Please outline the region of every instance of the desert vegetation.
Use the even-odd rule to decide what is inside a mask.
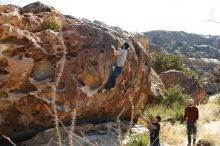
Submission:
[[[182,120],[183,116],[183,114],[184,108],[186,104],[186,100],[190,98],[188,95],[184,94],[184,90],[178,86],[177,86],[170,88],[166,90],[165,89],[164,96],[165,97],[163,102],[157,105],[151,105],[147,106],[145,111],[144,113],[149,116],[149,112],[151,117],[152,114],[153,115],[159,115],[161,116],[163,120],[171,120],[178,121]],[[164,112],[161,112],[162,111]]]
[[[192,98],[202,100],[206,92],[205,88],[208,82],[218,86],[220,70],[209,75],[201,67],[206,62],[215,62],[204,57],[210,56],[218,59],[219,51],[202,43],[179,42],[172,47],[166,46],[165,53],[153,53],[151,49],[160,47],[156,42],[161,42],[168,44],[160,37],[154,36],[150,41],[144,36],[139,36],[138,41],[129,33],[117,27],[109,27],[105,24],[84,19],[78,19],[73,16],[61,14],[55,8],[45,5],[39,1],[23,7],[1,5],[0,45],[2,49],[0,61],[0,73],[2,81],[0,89],[1,104],[0,127],[0,145],[5,142],[11,145],[29,145],[33,146],[44,145],[52,146],[56,145],[60,146],[69,145],[120,146],[126,141],[126,146],[149,146],[149,132],[142,125],[147,124],[139,119],[138,124],[135,123],[141,110],[150,119],[158,114],[162,117],[160,138],[162,145],[186,145],[186,128],[182,121],[187,99]],[[198,106],[200,113],[198,125],[198,140],[205,141],[211,145],[220,145],[218,141],[220,125],[220,97],[216,96],[212,102],[208,96]],[[124,41],[128,42],[131,46],[128,52],[128,58],[123,72],[118,79],[114,87],[109,91],[102,93],[97,92],[107,79],[114,61],[111,49],[112,45],[118,50]],[[193,59],[188,57],[200,57],[203,61],[196,64],[190,64]],[[164,52],[162,44],[160,50],[155,52]],[[219,90],[214,89],[211,93],[216,94]],[[180,32],[182,37],[187,34]],[[213,71],[211,66],[208,71]],[[148,54],[148,48],[152,55]],[[206,75],[204,79],[201,75]],[[157,72],[156,74],[151,68]]]
[[[49,29],[54,31],[58,31],[62,28],[62,24],[61,20],[58,20],[60,19],[54,16],[50,16],[52,17],[49,17],[45,19],[44,20],[41,25],[41,29],[40,27],[41,30],[45,30]]]
[[[183,117],[185,105],[185,100],[190,97],[183,94],[183,90],[179,87],[175,87],[165,91],[165,101],[159,105],[155,105],[147,106],[144,114],[150,118],[153,115],[159,115],[162,117],[160,137],[162,144],[167,145],[174,145],[172,146],[181,145],[186,145],[187,138],[186,135],[186,127],[185,123],[181,124],[181,121]],[[217,146],[219,143],[218,138],[215,136],[220,134],[218,130],[219,128],[219,120],[220,116],[219,111],[220,100],[220,96],[215,96],[214,98],[210,97],[205,98],[204,102],[198,106],[200,113],[200,117],[198,123],[198,133],[197,138],[198,144],[202,145]],[[148,137],[143,138],[143,135],[148,136],[146,133],[141,135],[134,135],[129,142],[135,145],[142,144],[148,140]],[[178,98],[174,101],[172,97],[175,95]],[[140,119],[139,124],[146,125]],[[172,101],[167,106],[168,101]]]
[[[131,136],[131,137],[129,141],[126,145],[127,146],[147,146],[149,143],[149,134],[147,133],[140,133],[142,134],[138,134]]]
[[[170,70],[174,70],[183,71],[185,74],[186,75],[190,77],[195,76],[196,76],[196,73],[185,66],[185,65],[181,57],[177,55],[166,54],[162,53],[153,53],[151,56],[151,64],[154,70],[159,74],[162,72],[164,72]]]
[[[145,109],[144,114],[146,116],[150,119],[153,117],[151,116],[160,115],[162,118],[162,124],[166,123],[170,123],[173,125],[177,122],[181,123],[180,122],[183,118],[183,114],[186,102],[187,99],[190,98],[189,96],[183,93],[184,90],[178,86],[175,86],[175,87],[165,90],[164,95],[165,97],[163,102],[159,104],[153,105],[147,105]],[[149,133],[139,133],[141,134],[136,134],[132,135],[128,142],[126,146],[147,146],[149,143]],[[138,123],[142,125],[147,125],[141,120],[139,120]]]

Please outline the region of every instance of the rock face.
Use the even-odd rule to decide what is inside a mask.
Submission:
[[[121,142],[122,143],[124,144],[128,143],[129,139],[128,134],[127,137],[123,137],[127,131],[128,129],[127,130],[129,123],[127,122],[123,122],[123,121],[120,123],[121,127],[119,130],[117,123],[115,123],[111,122],[98,124],[96,125],[93,124],[81,125],[75,128],[76,133],[84,133],[85,138],[81,138],[75,134],[73,136],[73,142],[71,146],[88,146],[96,144],[99,146],[119,146]],[[31,139],[22,143],[21,145],[24,146],[36,146],[43,145],[52,146],[56,145],[56,144],[53,138],[56,137],[56,133],[55,129],[52,128],[38,134]],[[149,132],[147,128],[141,125],[135,125],[131,127],[129,135],[134,135],[140,133],[144,133]],[[64,128],[60,128],[60,132],[62,137],[62,144],[65,145],[70,145],[69,140],[70,137]],[[69,129],[72,127],[67,127],[65,128]]]
[[[21,21],[21,17],[19,13],[19,9],[16,8],[16,7],[12,5],[8,5],[6,6],[0,5],[0,13],[1,15],[0,20],[0,24],[3,24],[8,23],[12,25],[16,26],[20,25]]]
[[[220,68],[216,68],[213,73],[208,79],[207,81],[208,81],[205,85],[205,89],[208,94],[212,94],[216,93],[220,91]]]
[[[151,70],[149,58],[148,54],[141,44],[134,39],[129,34],[118,28],[104,26],[93,23],[87,20],[82,20],[71,17],[66,18],[61,14],[54,12],[49,12],[48,7],[41,4],[36,8],[36,3],[20,8],[8,5],[0,6],[0,12],[4,11],[4,15],[0,15],[0,114],[0,135],[5,135],[16,141],[27,138],[40,131],[54,126],[54,121],[53,119],[54,109],[52,105],[54,99],[59,119],[64,123],[68,124],[71,120],[71,113],[75,108],[77,112],[77,123],[97,123],[105,121],[113,121],[122,110],[121,120],[131,120],[131,100],[134,106],[134,120],[137,119],[137,110],[143,109],[146,103],[153,100],[154,95],[160,95],[160,87],[156,87],[150,78]],[[123,74],[119,76],[115,88],[104,94],[97,94],[96,90],[106,82],[111,71],[114,60],[112,57],[112,52],[111,45],[118,49],[124,41],[128,41],[131,46],[125,66]],[[46,18],[50,18],[56,22],[49,25],[47,30],[36,29],[44,22]],[[62,27],[60,31],[56,32],[51,30],[58,20],[62,22]]]
[[[117,128],[117,124],[116,123],[108,122],[110,123],[97,124],[99,125],[90,124],[79,126],[75,130],[78,135],[81,131],[87,139],[80,138],[76,135],[77,134],[73,135],[73,142],[72,146],[82,146],[91,145],[95,143],[99,144],[97,145],[107,146],[111,145],[112,146],[117,146],[121,144],[119,144],[119,140],[118,138],[121,131]],[[38,146],[45,145],[52,146],[57,145],[53,138],[56,137],[56,129],[52,128],[38,134],[30,140],[27,141],[22,143],[22,145],[29,146]],[[59,130],[62,137],[62,144],[65,145],[69,145],[69,136],[65,129],[65,128],[60,128]],[[65,127],[68,129],[70,129],[70,127]]]
[[[38,1],[33,3],[32,3],[23,7],[21,12],[24,13],[35,13],[35,14],[43,12],[51,12],[51,10],[55,10],[53,7],[46,5]]]
[[[207,77],[208,77],[213,73],[213,69],[217,68],[220,64],[220,60],[215,59],[199,58],[183,58],[184,62],[187,66],[187,67],[196,72],[201,79],[207,79]]]
[[[177,85],[178,85],[183,88],[184,88],[185,93],[189,95],[193,96],[196,101],[201,101],[204,97],[205,96],[205,92],[204,88],[199,85],[196,81],[195,79],[187,77],[183,72],[174,70],[169,70],[171,71],[167,71],[160,74],[160,77],[163,82],[166,89],[171,88],[169,87],[173,87]]]
[[[150,98],[149,99],[149,103],[159,102],[158,103],[162,100],[160,99],[163,99],[163,92],[165,91],[165,87],[161,79],[160,78],[160,77],[153,69],[152,67],[150,75],[151,87],[150,94],[148,94],[152,97]]]

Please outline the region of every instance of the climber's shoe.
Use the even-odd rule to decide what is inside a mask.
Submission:
[[[100,89],[98,89],[97,93],[102,93],[102,90]]]
[[[101,95],[105,94],[107,90],[105,89],[100,90],[100,89],[96,92],[100,95]]]
[[[113,92],[114,88],[112,88],[108,91],[111,93]]]
[[[103,89],[102,92],[104,94],[108,91],[105,89]]]

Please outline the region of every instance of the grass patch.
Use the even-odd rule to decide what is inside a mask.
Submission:
[[[147,133],[142,133],[140,134],[139,134],[131,136],[131,137],[129,141],[126,145],[127,146],[145,146],[149,145],[150,141],[149,138],[149,134]]]
[[[220,96],[219,96],[215,99],[215,103],[219,105],[220,105]]]
[[[215,144],[216,144],[218,140],[216,139],[214,135],[208,132],[204,132],[201,136],[200,134],[201,138],[198,143],[200,143],[198,145],[204,146],[202,145],[207,146],[205,145],[210,146],[215,146]]]
[[[144,115],[146,115],[150,118],[152,118],[152,116],[160,115],[162,119],[162,121],[169,119],[173,119],[177,121],[181,121],[183,119],[185,106],[184,105],[180,105],[177,103],[176,103],[171,106],[172,107],[167,107],[167,106],[162,104],[158,105],[155,105],[147,107],[148,108],[144,111]],[[153,115],[149,115],[149,112],[150,112]],[[148,109],[149,111],[148,113]]]
[[[172,119],[176,121],[180,121],[183,119],[185,106],[186,106],[186,102],[190,97],[187,95],[183,93],[183,89],[178,86],[177,86],[170,88],[165,91],[164,94],[165,99],[164,100],[161,104],[157,105],[153,105],[146,107],[146,109],[144,112],[144,114],[148,116],[150,118],[152,118],[152,116],[160,115],[164,121],[165,120]]]
[[[41,30],[45,30],[49,29],[55,31],[59,31],[62,27],[62,22],[56,17],[50,17],[46,18],[42,23],[41,26]]]
[[[165,101],[164,99],[164,104],[168,106],[168,107],[172,107],[173,105],[177,106],[175,105],[185,105],[187,99],[189,99],[189,96],[183,93],[184,91],[184,89],[179,87],[180,86],[177,86],[170,88],[165,91],[164,93]]]

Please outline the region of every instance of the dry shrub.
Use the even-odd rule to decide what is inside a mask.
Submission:
[[[62,27],[62,22],[59,18],[55,16],[52,16],[47,18],[42,22],[41,27],[40,29],[42,30],[46,30],[49,29],[55,31],[59,31]]]
[[[204,123],[210,122],[211,121],[215,121],[219,119],[219,114],[220,106],[214,103],[207,103],[209,104],[200,105],[198,106],[200,115],[199,118],[199,123],[203,124]]]
[[[220,136],[214,135],[208,131],[203,132],[200,136],[200,138],[199,142],[202,142],[203,145],[200,146],[207,145],[212,146],[216,146],[220,144],[218,138],[216,138]]]
[[[74,140],[73,142],[74,135],[75,125],[77,113],[75,108],[71,114],[72,120],[71,125],[69,131],[69,139],[68,137],[69,141],[69,146],[73,146]]]
[[[198,122],[197,133],[197,139],[200,140],[204,141],[211,144],[211,146],[219,146],[220,144],[219,138],[220,136],[220,116],[219,109],[220,111],[220,107],[213,99],[213,101],[206,104],[199,105],[198,107],[200,115]],[[168,145],[170,146],[185,145],[187,144],[186,125],[177,123],[173,125],[170,123],[162,123],[161,127],[161,131],[160,134],[162,143],[167,146]]]
[[[149,138],[149,134],[145,133],[140,133],[142,134],[138,134],[131,136],[131,137],[128,142],[125,146],[146,146],[150,143],[149,140],[150,142]]]
[[[66,48],[63,41],[62,40],[63,45],[62,43],[63,49],[63,55],[59,63],[58,65],[57,63],[57,68],[59,68],[59,71],[57,77],[55,81],[55,83],[52,87],[53,91],[52,105],[54,114],[54,121],[56,132],[56,137],[57,135],[56,139],[58,140],[57,143],[60,146],[62,146],[62,140],[59,130],[59,120],[60,122],[58,115],[57,107],[56,102],[56,95],[57,89],[59,85],[61,78],[63,74],[64,66],[65,68],[66,54]],[[62,35],[62,32],[61,33]]]
[[[170,146],[184,145],[187,137],[186,136],[186,129],[185,124],[180,124],[182,125],[178,124],[173,125],[170,123],[162,123],[161,126],[160,137],[162,138],[160,138],[162,143],[165,143]]]

